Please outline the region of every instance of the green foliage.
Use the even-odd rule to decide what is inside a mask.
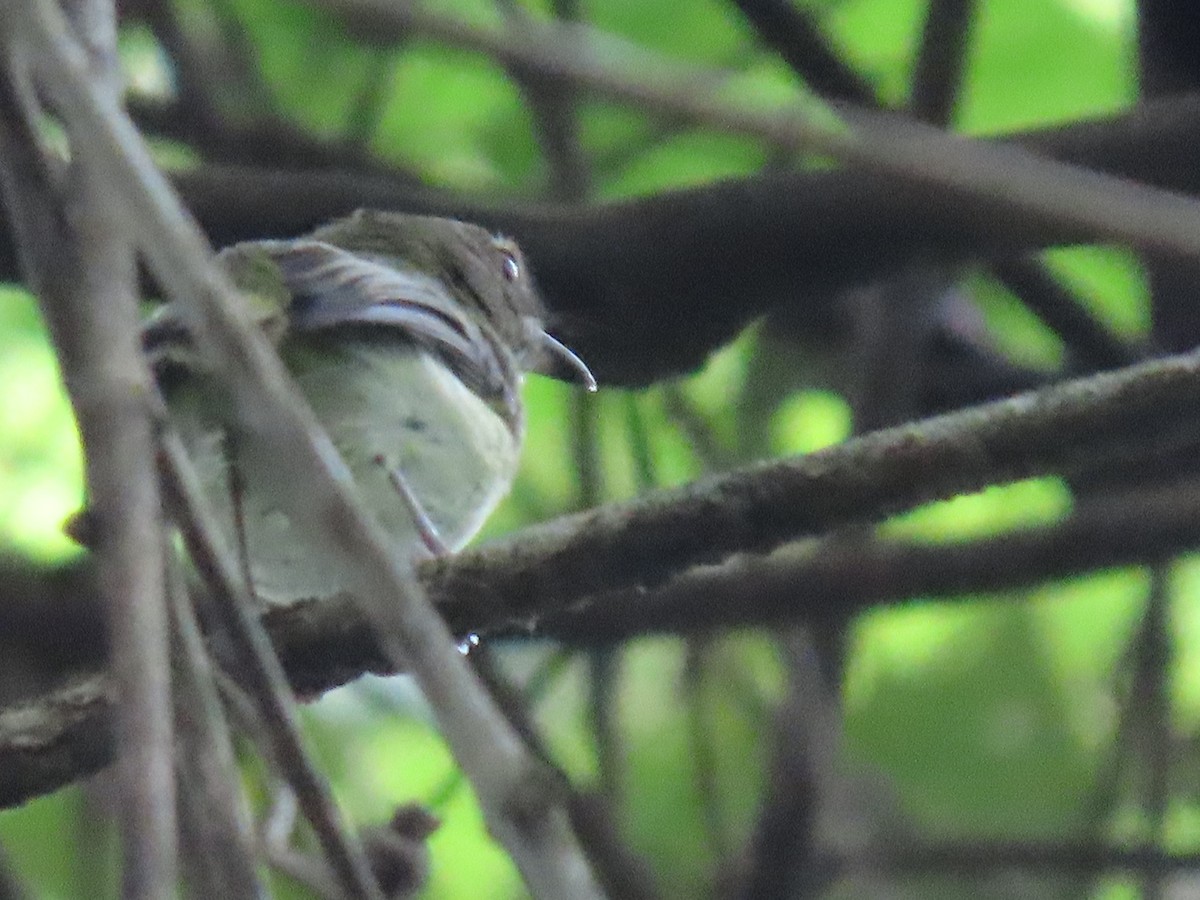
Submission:
[[[82,500],[82,459],[70,409],[60,382],[54,357],[30,294],[0,285],[0,385],[5,386],[0,401],[0,544],[48,560],[70,554],[76,549],[60,530],[65,519],[80,508]]]
[[[421,172],[432,183],[463,188],[532,188],[531,176],[538,162],[529,116],[516,86],[495,66],[467,54],[419,44],[398,55],[389,82],[388,100],[383,106],[373,145],[383,156],[393,158]]]
[[[1084,821],[1083,805],[1103,773],[1120,710],[1114,676],[1147,601],[1148,577],[1124,570],[1042,587],[1026,595],[912,604],[863,616],[852,630],[844,689],[848,749],[859,766],[883,778],[920,836],[1067,836]],[[227,0],[219,6],[243,32],[265,96],[278,114],[322,136],[359,141],[431,183],[464,191],[536,195],[547,180],[526,98],[502,67],[416,39],[380,47],[346,34],[315,7],[283,0]],[[681,640],[645,639],[621,651],[611,697],[620,740],[620,824],[636,849],[651,859],[670,896],[696,896],[754,826],[770,756],[771,710],[784,693],[783,668],[767,635],[721,635],[688,648]],[[604,500],[629,497],[649,487],[678,484],[760,454],[809,453],[849,436],[849,405],[825,384],[784,385],[753,370],[760,339],[750,330],[689,379],[639,392],[603,391],[593,400]],[[307,720],[352,817],[361,824],[384,821],[395,804],[415,800],[434,804],[444,823],[434,839],[430,897],[512,897],[521,893],[514,869],[487,837],[475,802],[421,706],[396,685],[344,688],[314,706]],[[1113,0],[979,3],[957,125],[971,133],[993,133],[1118,109],[1134,100],[1132,1]],[[77,441],[47,341],[27,294],[6,288],[0,299],[0,542],[48,559],[72,551],[58,527],[83,496]],[[580,135],[599,199],[626,197],[758,171],[769,156],[756,142],[716,130],[664,124],[643,112],[587,98],[578,104]],[[725,90],[753,105],[808,101],[794,76],[763,48],[730,2],[686,0],[671,4],[590,0],[579,5],[582,21],[669,56],[732,70]],[[527,450],[518,485],[485,530],[485,539],[578,507],[581,491],[572,447],[570,390],[536,377],[525,388],[530,411]],[[806,0],[836,46],[890,104],[905,101],[926,4],[914,0]],[[886,525],[884,535],[930,542],[961,540],[1055,521],[1071,509],[1069,488],[1048,478],[1011,485],[921,509]],[[557,761],[586,785],[598,778],[600,763],[588,722],[588,684],[582,658],[543,671],[544,649],[523,647],[506,660],[522,684],[545,679],[535,712]],[[81,813],[74,789],[0,816],[0,839],[42,896],[85,896],[63,842]],[[1086,247],[1050,253],[1050,263],[1102,319],[1127,337],[1148,331],[1148,294],[1136,259],[1124,252]],[[1169,674],[1174,726],[1194,743],[1200,722],[1200,564],[1194,557],[1177,566],[1171,586],[1175,664]],[[1016,362],[1051,368],[1061,363],[1061,347],[1047,329],[993,282],[980,275],[967,283],[994,345]],[[1168,820],[1167,842],[1191,847],[1200,832],[1200,806],[1180,799]],[[154,69],[155,49],[139,26],[122,43],[132,65]],[[499,22],[498,4],[477,0],[444,6],[464,18]],[[1145,824],[1134,809],[1123,820],[1123,833],[1144,838]],[[1114,880],[1095,896],[1131,896],[1128,884]],[[810,365],[793,346],[789,377]],[[538,17],[554,4],[530,4]]]
[[[1041,4],[1035,16],[1022,0],[999,0],[980,5],[977,29],[973,33],[974,51],[967,74],[959,124],[966,131],[987,133],[1002,129],[1016,129],[1112,111],[1133,102],[1136,95],[1133,4],[1108,0],[1080,0]]]
[[[1135,255],[1123,249],[1093,246],[1052,249],[1045,254],[1047,263],[1099,319],[1118,334],[1131,339],[1146,339],[1150,331],[1149,295],[1141,267]]]

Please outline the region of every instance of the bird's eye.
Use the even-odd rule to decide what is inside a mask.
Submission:
[[[520,265],[515,255],[511,251],[502,251],[502,271],[506,281],[513,282],[517,281],[520,276]]]

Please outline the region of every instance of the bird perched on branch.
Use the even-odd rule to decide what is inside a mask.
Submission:
[[[253,308],[253,314],[351,470],[361,497],[403,554],[459,549],[479,528],[510,487],[517,469],[524,429],[521,385],[527,371],[572,377],[594,391],[595,383],[585,364],[545,330],[546,314],[517,245],[477,226],[449,219],[363,210],[298,239],[245,242],[222,251],[219,260]],[[174,422],[199,468],[207,493],[247,560],[256,594],[271,604],[331,595],[343,588],[338,574],[254,480],[245,480],[237,459],[247,453],[285,453],[288,448],[263,448],[230,421],[219,378],[200,361],[177,309],[167,304],[147,322],[143,338]]]

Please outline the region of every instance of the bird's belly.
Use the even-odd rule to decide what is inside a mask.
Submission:
[[[389,349],[386,355],[369,346],[349,349],[336,358],[305,360],[295,379],[351,471],[360,498],[385,531],[397,552],[412,560],[427,553],[410,511],[388,476],[389,466],[402,475],[448,549],[457,549],[473,536],[509,489],[518,465],[520,446],[504,420],[437,360],[424,352]],[[257,595],[269,604],[289,603],[301,598],[330,596],[345,589],[345,580],[329,556],[310,543],[269,494],[256,486],[249,466],[242,502],[247,547]],[[227,488],[221,446],[211,435],[191,448],[200,456],[212,497],[232,522],[232,505]]]

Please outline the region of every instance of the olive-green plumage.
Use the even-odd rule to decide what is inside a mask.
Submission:
[[[456,550],[474,534],[511,485],[518,463],[524,427],[520,388],[525,373],[564,359],[590,388],[595,387],[585,367],[543,330],[545,313],[515,245],[476,226],[448,219],[361,210],[297,240],[248,242],[222,251],[220,259],[350,468],[361,496],[402,554],[416,556],[428,542],[393,480],[399,475],[447,548]],[[249,476],[235,499],[229,488],[231,463],[241,475],[263,469],[236,463],[248,454],[279,451],[256,447],[254,434],[239,433],[235,440],[223,415],[219,383],[196,362],[186,331],[168,305],[147,324],[144,340],[165,390],[170,413],[200,469],[209,496],[235,539],[233,523],[240,509],[254,586],[259,596],[271,604],[331,595],[342,588],[338,573]]]

